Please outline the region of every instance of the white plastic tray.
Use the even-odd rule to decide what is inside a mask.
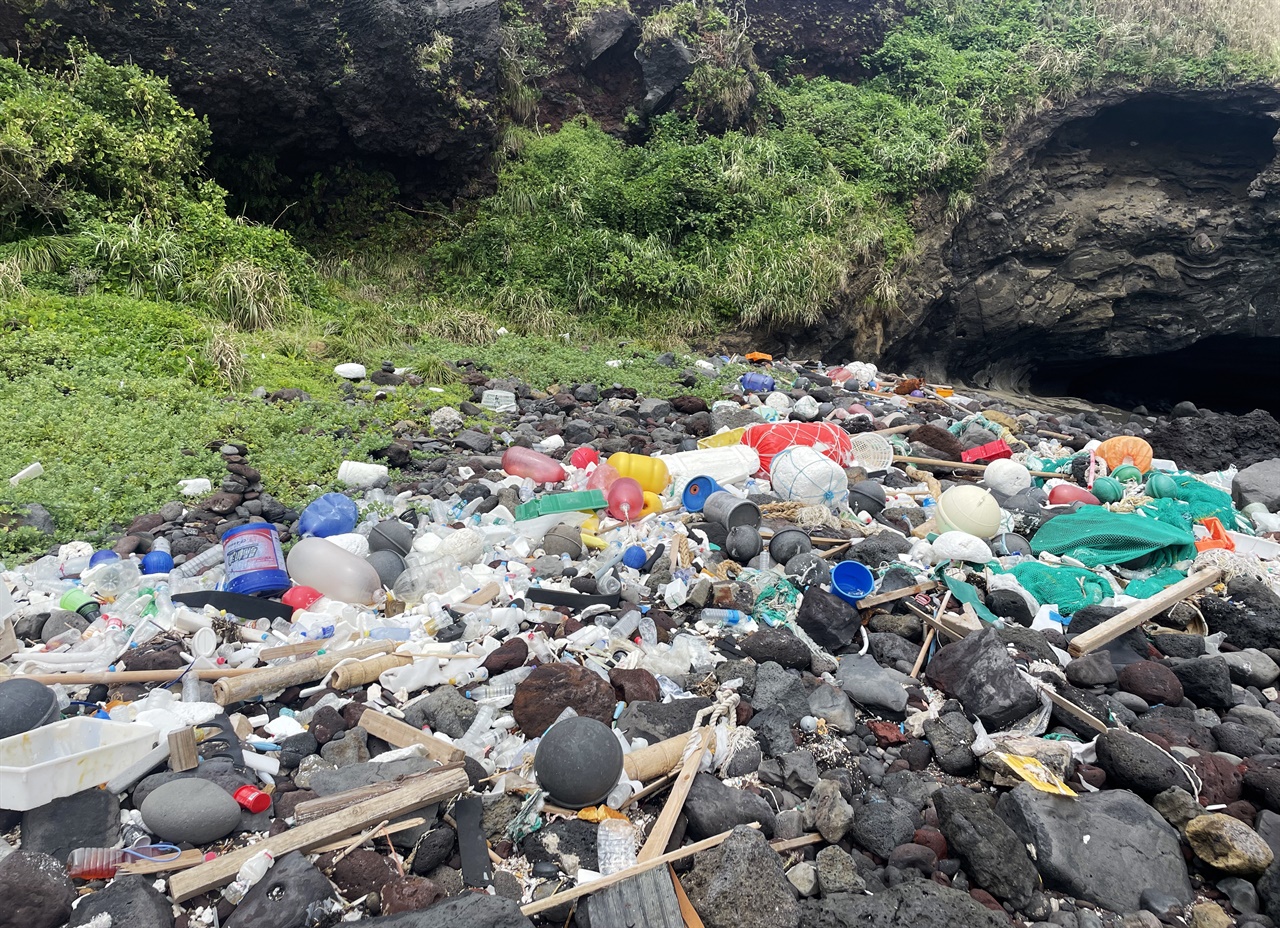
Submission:
[[[158,731],[147,725],[81,717],[75,717],[0,740],[0,808],[21,811],[37,808],[51,801],[103,784],[141,759],[157,744]]]

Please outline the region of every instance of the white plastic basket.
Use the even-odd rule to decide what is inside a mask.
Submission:
[[[0,808],[24,812],[107,782],[140,760],[155,747],[159,733],[148,725],[118,722],[93,718],[75,717],[0,740]]]
[[[893,459],[893,446],[887,439],[880,435],[869,433],[852,434],[851,442],[855,465],[862,467],[869,473],[887,470],[891,466]]]

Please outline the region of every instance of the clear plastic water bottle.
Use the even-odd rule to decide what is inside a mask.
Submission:
[[[706,608],[701,611],[699,620],[708,625],[721,625],[727,627],[733,627],[746,623],[751,617],[738,610],[730,609]]]
[[[253,886],[263,878],[274,863],[274,856],[266,849],[248,859],[241,867],[234,881],[223,890],[222,894],[225,899],[234,904],[238,904]]]
[[[201,553],[190,558],[182,564],[174,568],[170,573],[170,578],[176,580],[195,576],[212,567],[223,563],[223,546],[219,543]]]
[[[597,844],[599,869],[602,876],[608,876],[636,865],[637,859],[635,844],[635,829],[628,820],[610,818],[603,821],[598,825]]]

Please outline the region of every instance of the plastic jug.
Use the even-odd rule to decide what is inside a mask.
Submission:
[[[366,561],[321,538],[304,538],[294,545],[287,558],[287,566],[290,577],[298,584],[308,586],[333,599],[350,603],[373,604],[381,594],[382,586],[376,570]]]
[[[297,532],[301,535],[321,538],[351,532],[359,521],[359,512],[353,500],[339,493],[329,493],[323,495],[304,508],[297,522]]]
[[[612,455],[608,460],[609,465],[616,469],[622,477],[635,479],[644,491],[660,494],[670,483],[671,479],[666,464],[659,458],[623,452],[619,452]]]
[[[547,455],[529,448],[514,445],[505,451],[502,458],[502,467],[505,472],[514,476],[530,478],[540,483],[556,483],[565,479],[566,473],[559,463]]]

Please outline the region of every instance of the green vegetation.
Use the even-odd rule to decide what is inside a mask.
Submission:
[[[825,313],[892,306],[897,278],[915,257],[914,218],[923,202],[963,209],[1003,132],[1049,103],[1110,84],[1222,86],[1280,73],[1280,8],[1270,0],[912,0],[908,14],[865,63],[872,77],[859,85],[762,72],[751,56],[750,25],[708,0],[672,4],[642,22],[645,44],[679,40],[693,52],[695,65],[672,113],[652,120],[628,145],[584,118],[552,131],[537,126],[540,79],[549,76],[548,39],[537,19],[508,0],[502,33],[501,101],[512,123],[501,145],[496,193],[462,211],[389,212],[399,193],[393,178],[344,164],[312,180],[308,194],[285,214],[299,237],[229,216],[225,191],[205,175],[208,127],[174,101],[164,82],[130,66],[112,67],[81,48],[56,75],[0,60],[0,416],[0,456],[11,473],[39,459],[46,475],[0,493],[0,511],[38,500],[54,511],[60,540],[102,532],[173,497],[180,477],[218,475],[210,442],[245,441],[271,492],[295,506],[332,485],[339,461],[385,446],[405,420],[417,431],[432,408],[469,397],[452,362],[469,359],[536,385],[618,382],[658,396],[686,392],[653,353],[736,326],[795,327],[818,323]],[[415,369],[426,383],[378,398],[344,395],[331,367],[349,359],[375,365],[384,358]],[[245,199],[271,205],[276,166],[265,160],[238,165]],[[416,56],[424,80],[446,82],[455,50],[435,39]],[[0,519],[0,557],[29,552],[49,543]],[[310,401],[267,403],[246,390],[305,389]],[[589,18],[603,0],[577,0],[565,15]],[[695,392],[714,399],[720,384],[706,379]]]

